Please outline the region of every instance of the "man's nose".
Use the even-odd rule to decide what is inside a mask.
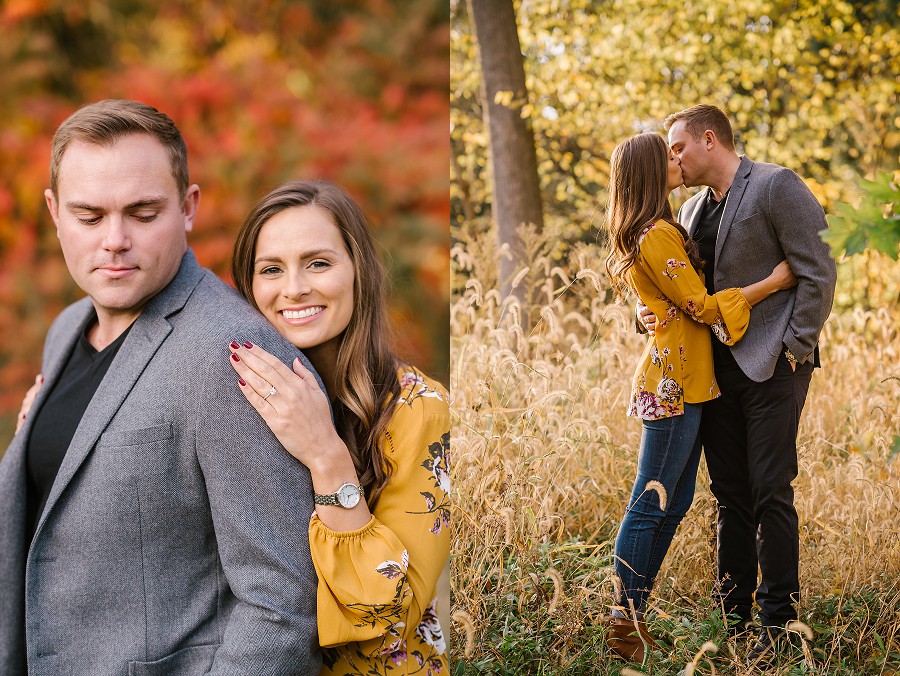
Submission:
[[[124,221],[120,216],[112,215],[107,218],[107,223],[102,244],[103,248],[110,251],[117,252],[128,250],[131,245]]]

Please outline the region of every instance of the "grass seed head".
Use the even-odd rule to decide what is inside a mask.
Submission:
[[[663,484],[656,480],[650,480],[645,487],[645,492],[651,490],[656,492],[658,494],[660,510],[665,512],[667,503],[667,492]]]
[[[452,621],[461,628],[466,637],[464,652],[464,656],[467,658],[471,657],[474,651],[475,639],[476,632],[475,628],[475,624],[469,613],[464,610],[456,610],[451,617]]]

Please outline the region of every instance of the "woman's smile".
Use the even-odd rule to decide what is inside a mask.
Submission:
[[[283,319],[291,323],[307,323],[302,320],[308,320],[312,321],[313,318],[317,318],[325,310],[324,306],[319,305],[301,309],[284,309],[280,311]]]

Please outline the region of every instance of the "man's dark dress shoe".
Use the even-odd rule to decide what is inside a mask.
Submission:
[[[747,656],[747,666],[762,669],[771,665],[774,661],[776,654],[784,650],[789,644],[785,628],[778,626],[762,626],[758,630]]]

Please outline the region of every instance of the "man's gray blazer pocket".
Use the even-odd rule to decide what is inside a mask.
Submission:
[[[119,481],[139,486],[151,493],[159,488],[158,484],[162,475],[174,476],[180,471],[175,454],[169,452],[175,442],[174,427],[170,421],[161,424],[135,429],[119,428],[106,430],[98,439],[96,452],[109,459],[105,471],[109,476],[113,476]]]
[[[98,447],[118,447],[137,446],[160,441],[171,440],[174,436],[172,423],[168,422],[158,425],[137,429],[118,429],[108,430],[101,435],[97,443]]]
[[[746,217],[734,222],[731,226],[730,234],[742,241],[748,240],[757,245],[763,245],[770,238],[775,237],[767,220],[763,214],[757,211]]]
[[[129,669],[128,676],[199,676],[208,671],[212,665],[215,654],[220,644],[213,644],[184,648],[160,660],[149,662],[129,662]]]
[[[736,221],[734,221],[731,227],[734,229],[738,229],[753,225],[757,222],[765,223],[766,221],[763,215],[758,210],[748,216]]]

